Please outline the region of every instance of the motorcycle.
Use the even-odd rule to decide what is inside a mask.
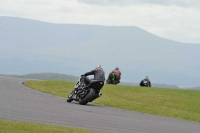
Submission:
[[[67,101],[68,102],[72,102],[73,100],[79,102],[79,104],[84,105],[85,105],[89,102],[91,102],[96,99],[102,95],[103,94],[99,93],[101,89],[104,85],[104,82],[103,81],[95,80],[89,80],[88,77],[82,76],[81,76],[76,83],[74,89],[69,95]]]
[[[145,87],[151,87],[150,82],[148,81],[143,80],[140,82],[140,86]]]
[[[113,74],[109,74],[108,79],[106,81],[107,84],[113,84],[117,85],[120,81],[115,78],[116,76]]]

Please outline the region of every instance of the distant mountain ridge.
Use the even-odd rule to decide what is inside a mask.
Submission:
[[[180,86],[200,86],[200,77],[198,73],[200,66],[200,51],[199,53],[200,44],[196,44],[182,43],[162,38],[154,35],[142,29],[135,26],[103,26],[91,25],[69,24],[55,24],[21,18],[9,17],[0,17],[0,41],[1,45],[0,54],[0,73],[5,74],[11,74],[22,75],[28,73],[44,73],[48,72],[59,73],[66,73],[72,75],[78,76],[92,69],[97,65],[102,65],[107,76],[108,73],[117,66],[119,67],[122,72],[122,82],[140,82],[147,74],[152,82],[163,84],[170,84]]]
[[[73,81],[73,82],[78,80],[79,77],[74,76],[70,75],[56,73],[52,73],[50,72],[48,73],[37,73],[22,75],[12,75],[12,77],[16,77],[30,79],[46,80],[62,80]]]

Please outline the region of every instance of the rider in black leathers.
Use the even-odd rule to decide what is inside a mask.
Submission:
[[[94,68],[96,69],[89,71],[91,72],[87,72],[84,74],[80,76],[83,76],[94,75],[94,80],[98,80],[105,81],[105,71],[104,73],[103,68],[99,65]]]
[[[88,86],[84,87],[87,88],[89,86],[90,80],[90,79],[87,77],[85,76],[94,75],[94,78],[92,79],[91,80],[98,80],[104,82],[105,80],[105,71],[104,73],[103,69],[101,65],[97,65],[99,66],[96,66],[94,70],[89,71],[91,72],[87,72],[84,74],[80,76],[84,76],[84,80],[87,82]]]

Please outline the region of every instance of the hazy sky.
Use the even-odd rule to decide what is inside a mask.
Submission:
[[[70,24],[68,23],[83,24],[105,25],[112,26],[136,26],[141,28],[161,37],[181,42],[200,43],[200,0],[167,0],[163,1],[159,0],[0,0],[0,16],[11,16],[20,17],[38,20],[55,23],[63,23]]]

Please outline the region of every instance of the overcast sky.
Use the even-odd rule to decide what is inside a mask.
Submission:
[[[96,25],[119,26],[136,26],[141,28],[154,34],[164,38],[181,42],[200,43],[200,0],[167,0],[163,1],[159,0],[0,0],[0,16],[11,16],[20,17],[43,21],[55,23],[78,24],[91,24]]]

